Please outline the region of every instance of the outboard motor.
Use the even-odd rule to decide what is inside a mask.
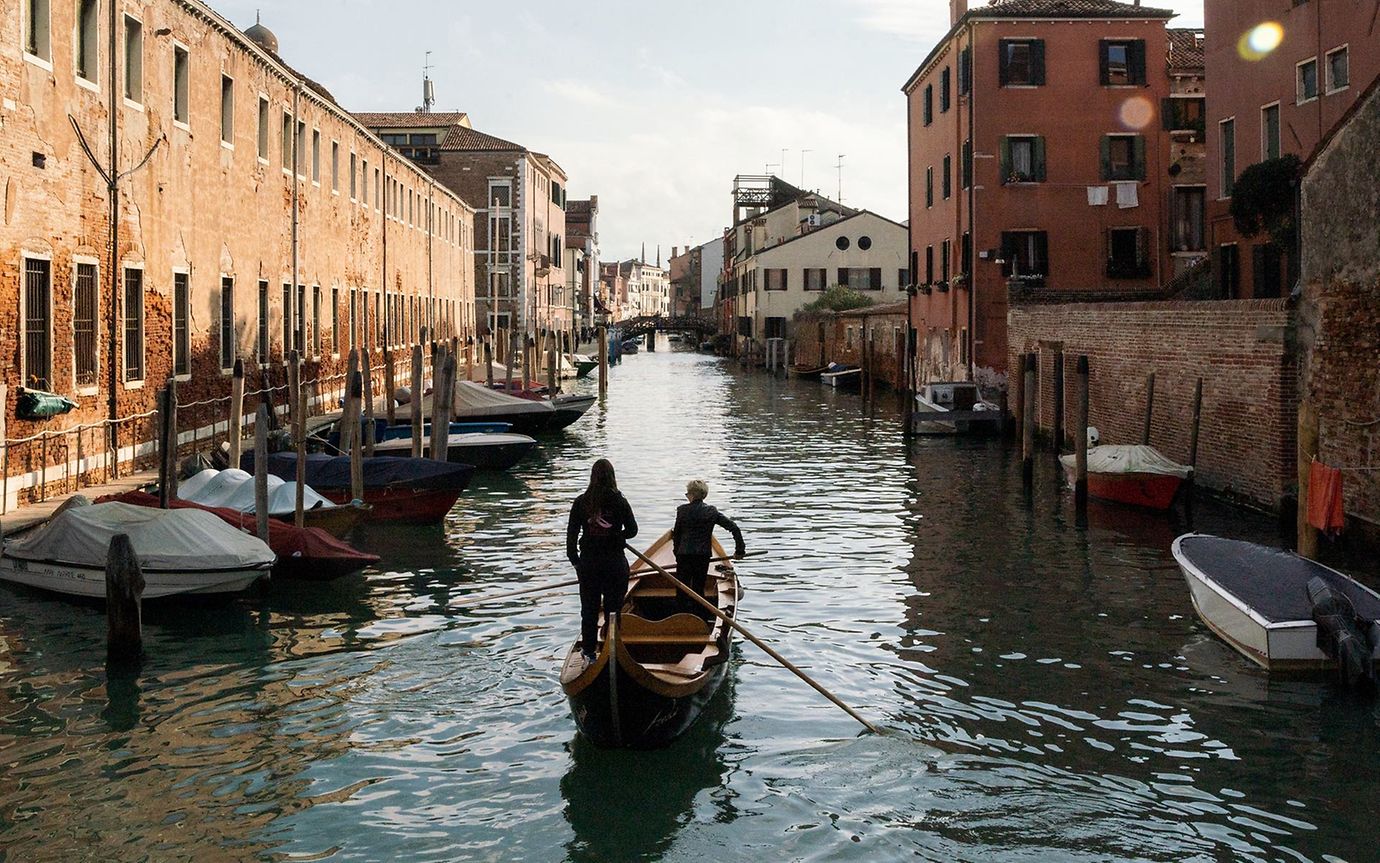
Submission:
[[[1341,681],[1349,687],[1364,686],[1372,689],[1377,685],[1373,656],[1374,647],[1365,633],[1371,628],[1371,622],[1358,617],[1351,601],[1345,594],[1329,585],[1323,578],[1315,576],[1306,584],[1312,607],[1312,618],[1317,626],[1317,647],[1330,658],[1337,661]]]

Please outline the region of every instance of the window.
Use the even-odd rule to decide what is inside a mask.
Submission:
[[[1172,191],[1171,207],[1172,231],[1172,251],[1177,252],[1200,252],[1205,250],[1205,209],[1206,189],[1201,186],[1175,186]]]
[[[350,348],[355,349],[358,344],[359,323],[358,308],[358,290],[355,288],[351,288],[349,294],[349,318]]]
[[[376,211],[381,210],[382,202],[380,196],[380,169],[375,167],[373,178],[374,205]]]
[[[92,83],[97,83],[99,79],[99,50],[98,46],[99,20],[99,0],[79,0],[76,38],[75,65],[76,74],[81,78]]]
[[[882,268],[846,268],[842,267],[837,270],[838,284],[862,291],[877,291],[882,290]]]
[[[1253,292],[1254,298],[1277,298],[1281,296],[1283,285],[1281,266],[1283,258],[1278,249],[1270,244],[1257,244],[1252,247]]]
[[[1267,160],[1280,158],[1280,113],[1279,104],[1275,103],[1262,109],[1261,128],[1261,149],[1262,159]]]
[[[858,237],[857,244],[859,249],[863,251],[868,251],[872,246],[872,239],[866,235]]]
[[[341,349],[339,308],[340,304],[340,289],[334,286],[331,290],[331,348],[334,355],[339,355]]]
[[[330,173],[332,191],[338,193],[339,189],[339,143],[332,140],[331,147]]]
[[[935,269],[934,268],[935,263],[934,246],[926,246],[925,261],[925,285],[932,285],[934,282]]]
[[[98,364],[98,273],[96,263],[81,262],[76,264],[74,286],[73,312],[74,356],[75,383],[78,388],[97,386]]]
[[[909,270],[905,268],[898,268],[898,275],[897,284],[898,288],[903,288],[909,284]]]
[[[234,326],[234,279],[230,276],[222,276],[220,293],[219,326],[220,366],[223,370],[233,369],[236,357],[237,349]]]
[[[1107,231],[1107,261],[1106,276],[1112,279],[1139,279],[1148,278],[1151,274],[1149,255],[1149,233],[1146,229],[1138,227],[1112,228]]]
[[[46,259],[24,258],[25,283],[24,300],[24,356],[23,381],[26,387],[43,390],[52,390],[51,325],[52,304],[51,291],[51,261]]]
[[[357,200],[357,155],[351,151],[349,159],[349,196],[351,201]]]
[[[222,75],[221,86],[220,118],[221,134],[221,142],[227,144],[233,144],[234,136],[234,80],[228,76]]]
[[[1145,141],[1141,135],[1106,135],[1102,139],[1102,152],[1101,179],[1113,181],[1138,180],[1145,180]]]
[[[1104,86],[1144,86],[1146,82],[1146,57],[1144,40],[1100,40],[1100,83]]]
[[[321,155],[320,151],[321,137],[320,130],[312,130],[312,150],[311,154],[312,164],[312,182],[319,184],[321,180]]]
[[[835,245],[838,250],[844,251],[850,248],[851,242],[847,236],[841,236],[836,239]]]
[[[1326,57],[1327,93],[1331,94],[1347,88],[1349,84],[1349,51],[1346,45],[1327,53]]]
[[[1171,131],[1193,132],[1202,135],[1205,130],[1205,98],[1200,96],[1192,97],[1171,97],[1162,101],[1162,117],[1164,129]]]
[[[293,161],[292,118],[290,112],[284,111],[282,115],[281,128],[280,151],[281,166],[284,172],[291,173]]]
[[[945,113],[950,109],[951,103],[951,72],[950,68],[946,66],[941,72],[940,83],[940,112]]]
[[[1040,136],[1007,136],[1001,140],[1000,151],[1002,178],[1002,184],[1015,183],[1043,182],[1046,178],[1045,169],[1045,139]]]
[[[941,280],[947,287],[950,277],[951,242],[948,238],[941,242]]]
[[[1008,231],[1002,233],[1001,243],[1002,269],[1003,276],[1032,287],[1042,287],[1046,285],[1049,271],[1047,233],[1043,231]]]
[[[267,364],[270,358],[269,347],[269,282],[261,279],[258,283],[258,310],[256,338],[256,359],[261,364]]]
[[[369,202],[369,171],[367,159],[361,159],[360,182],[360,199],[362,204],[367,207]]]
[[[25,22],[25,53],[46,61],[51,61],[50,13],[48,0],[24,0],[27,7]]]
[[[144,357],[144,299],[142,278],[143,274],[142,269],[126,267],[124,271],[124,313],[123,324],[124,346],[124,378],[126,382],[143,381],[145,372]]]
[[[785,338],[786,334],[786,321],[784,317],[766,317],[764,320],[764,338],[769,339],[774,339]]]
[[[299,356],[303,355],[306,349],[306,317],[307,311],[306,298],[307,300],[306,289],[304,285],[297,285],[297,303],[295,309],[296,316],[295,321],[293,348],[298,352]]]
[[[951,157],[947,155],[943,158],[942,169],[942,175],[941,179],[942,185],[942,196],[946,201],[950,198],[952,193],[951,170]]]
[[[927,126],[931,125],[933,121],[934,95],[934,91],[933,84],[928,84],[924,87],[922,102],[922,110],[923,124]]]
[[[267,162],[269,157],[269,103],[266,98],[260,97],[258,104],[257,157],[263,162]]]
[[[1235,156],[1234,119],[1220,121],[1219,126],[1221,146],[1221,175],[1222,197],[1230,197],[1233,193],[1236,175],[1235,166]]]
[[[960,51],[958,65],[958,92],[960,96],[968,94],[971,89],[972,73],[971,59],[972,55],[971,46],[966,46]]]
[[[925,191],[925,204],[927,208],[932,208],[934,201],[934,174],[932,165],[926,168]]]
[[[173,373],[177,376],[186,376],[190,374],[189,314],[190,310],[189,283],[189,274],[185,272],[173,272],[173,319],[172,324],[173,346]]]
[[[303,161],[306,157],[306,122],[298,120],[296,124],[296,131],[292,159],[294,172],[299,179],[306,179],[302,172],[303,166]]]
[[[764,287],[766,291],[784,291],[788,289],[787,270],[783,268],[779,269],[773,268],[768,268],[764,270]]]
[[[1296,68],[1297,101],[1299,104],[1318,98],[1318,72],[1316,58],[1311,58],[1299,64]]]
[[[312,293],[312,355],[318,357],[322,354],[321,319],[322,291],[319,286],[313,286]]]
[[[1037,39],[1005,39],[999,41],[999,85],[1005,87],[1040,86],[1045,84],[1045,64],[1044,41]]]
[[[290,283],[284,283],[282,287],[282,355],[285,359],[292,347],[293,339],[292,306],[292,288]]]
[[[124,96],[132,102],[142,103],[143,95],[142,62],[142,23],[127,15],[124,19],[125,51]],[[141,356],[140,370],[142,375],[142,358]]]
[[[804,289],[807,291],[822,291],[826,290],[827,272],[825,268],[806,268],[804,271]]]
[[[174,121],[186,125],[189,121],[189,60],[187,50],[180,46],[174,46],[173,54],[174,64],[173,117]]]

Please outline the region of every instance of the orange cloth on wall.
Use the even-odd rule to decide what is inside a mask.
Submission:
[[[1340,534],[1344,526],[1343,493],[1342,471],[1326,465],[1314,459],[1310,464],[1308,495],[1308,523],[1315,528],[1330,535]]]

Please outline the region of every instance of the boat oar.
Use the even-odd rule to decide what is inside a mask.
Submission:
[[[783,666],[847,713],[871,732],[881,734],[881,730],[871,722],[859,714],[763,641],[758,638],[742,625],[722,612],[669,572],[657,564],[629,544],[624,546],[641,561],[671,581],[676,588],[737,631]]]

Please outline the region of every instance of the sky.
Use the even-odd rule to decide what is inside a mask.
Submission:
[[[326,86],[346,109],[356,111],[411,110],[421,103],[422,68],[429,50],[438,110],[464,110],[477,129],[551,155],[568,174],[570,199],[598,194],[601,257],[606,260],[636,257],[645,242],[648,258],[718,237],[731,218],[733,176],[773,172],[784,179],[902,222],[905,217],[905,103],[899,87],[948,28],[948,0],[709,0],[675,5],[655,0],[519,0],[507,4],[466,0],[208,0],[241,29],[253,24],[256,10],[278,37],[283,60]],[[1170,26],[1202,26],[1202,0],[1147,0],[1146,5],[1180,12]]]

